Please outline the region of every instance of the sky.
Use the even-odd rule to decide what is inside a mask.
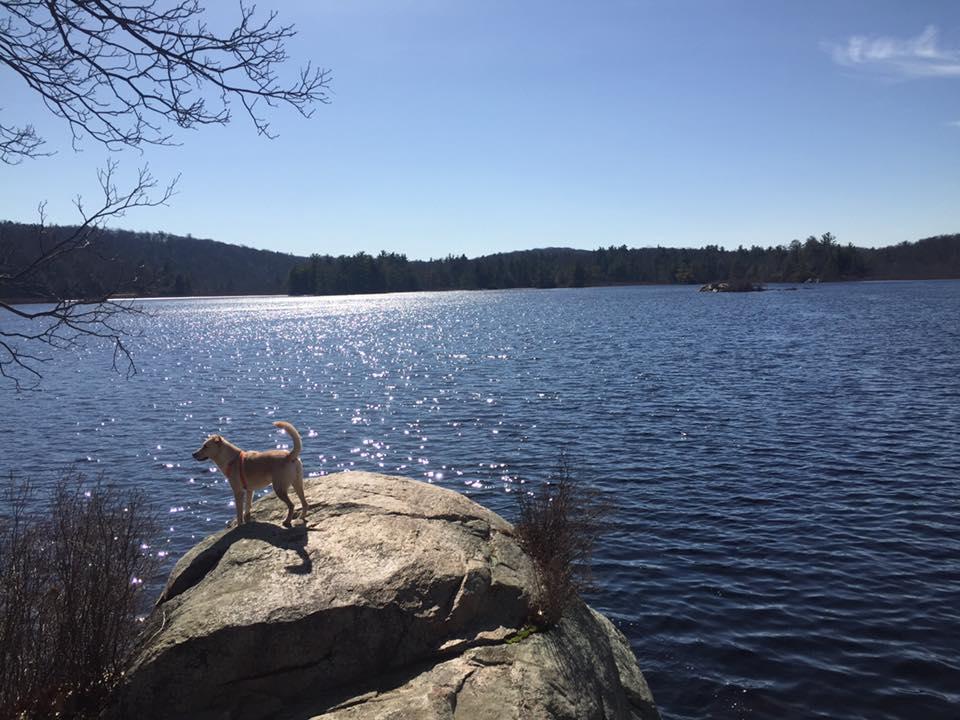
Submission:
[[[110,157],[120,163],[120,182],[146,163],[161,182],[181,176],[169,207],[134,210],[111,226],[174,233],[299,254],[395,251],[417,258],[483,254],[539,247],[776,245],[831,231],[844,245],[881,246],[960,230],[960,2],[861,0],[612,0],[593,3],[527,0],[338,0],[273,0],[282,21],[296,24],[299,35],[288,44],[287,78],[308,60],[332,71],[332,100],[306,119],[283,107],[269,115],[277,139],[263,138],[239,112],[228,126],[174,132],[179,146],[112,153],[88,139],[73,151],[67,129],[12,72],[0,65],[0,123],[33,122],[55,155],[0,168],[0,219],[34,222],[39,201],[46,200],[49,221],[65,224],[78,220],[72,198],[97,196],[96,172]],[[208,24],[226,29],[239,12],[234,3],[209,1]]]

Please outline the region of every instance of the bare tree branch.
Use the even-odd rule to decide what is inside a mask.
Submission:
[[[229,122],[231,102],[239,102],[261,135],[273,136],[260,107],[286,105],[309,117],[315,103],[328,103],[329,71],[306,65],[290,83],[281,82],[276,68],[288,60],[284,44],[297,34],[291,25],[277,25],[275,12],[258,21],[254,7],[241,4],[238,25],[228,33],[213,32],[202,19],[203,9],[196,0],[178,0],[165,4],[156,0],[134,3],[111,0],[0,0],[0,66],[6,66],[40,96],[49,110],[69,124],[75,144],[85,135],[111,147],[173,144],[172,136],[164,128],[171,121],[184,128]],[[9,163],[35,155],[41,141],[31,127],[11,128],[0,126],[0,159]]]
[[[23,159],[51,154],[42,152],[40,148],[44,142],[36,133],[35,129],[30,124],[20,128],[0,124],[0,162],[11,165],[19,164]]]
[[[306,66],[289,82],[281,80],[276,69],[288,60],[285,45],[296,34],[292,26],[277,24],[275,12],[258,19],[254,6],[240,4],[237,25],[227,33],[208,29],[199,0],[0,0],[0,67],[13,73],[41,98],[47,108],[70,126],[74,148],[86,136],[112,149],[173,144],[170,123],[184,129],[230,121],[232,104],[240,104],[260,134],[273,137],[262,111],[283,104],[306,116],[311,116],[314,104],[328,102],[329,71]],[[126,286],[101,287],[97,277],[71,286],[69,260],[77,252],[98,252],[96,243],[106,223],[131,209],[165,204],[172,196],[176,181],[162,189],[144,166],[132,188],[121,191],[115,182],[116,165],[112,160],[97,174],[103,196],[93,210],[79,197],[74,201],[83,223],[71,229],[47,228],[44,203],[40,205],[34,253],[26,257],[5,247],[0,227],[0,300],[0,349],[0,377],[12,378],[18,389],[39,381],[41,365],[51,359],[46,351],[72,349],[85,339],[112,343],[114,369],[137,372],[126,341],[136,331],[134,321],[143,311],[132,304],[111,299],[144,286],[144,278],[130,278]],[[0,162],[10,165],[45,154],[42,140],[31,125],[0,125]],[[49,304],[41,307],[17,304],[16,299],[44,300]]]
[[[112,367],[131,376],[137,371],[126,341],[136,333],[132,320],[144,314],[143,309],[131,302],[111,299],[130,290],[135,278],[131,278],[129,287],[114,286],[95,295],[70,292],[74,289],[60,281],[57,265],[73,252],[94,250],[96,240],[108,220],[122,216],[129,209],[165,205],[174,193],[176,180],[153,194],[159,185],[146,167],[141,169],[133,186],[121,192],[115,182],[117,163],[109,160],[106,167],[97,173],[103,197],[95,210],[88,210],[80,196],[74,200],[83,222],[67,232],[50,238],[46,232],[44,204],[39,207],[40,221],[36,228],[36,257],[7,268],[0,258],[0,288],[6,297],[44,299],[50,303],[42,305],[22,305],[0,300],[0,376],[12,380],[18,390],[36,386],[41,377],[40,366],[52,357],[29,349],[44,346],[49,350],[66,350],[76,348],[85,340],[105,341],[114,347]]]

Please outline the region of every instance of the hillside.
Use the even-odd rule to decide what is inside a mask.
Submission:
[[[24,299],[41,299],[55,296],[86,297],[104,294],[131,294],[143,296],[181,295],[264,294],[286,293],[290,269],[307,259],[277,252],[259,250],[210,240],[159,233],[146,233],[123,230],[104,230],[96,235],[89,246],[63,257],[27,285],[0,282],[0,297]],[[41,247],[37,226],[0,221],[0,276],[13,268],[22,267],[37,257]],[[74,229],[69,227],[48,227],[41,246],[51,248],[58,238]]]
[[[960,234],[938,236],[882,248],[861,248],[837,243],[830,234],[768,248],[756,247],[728,250],[712,245],[697,249],[608,247],[591,251],[553,247],[468,258],[464,255],[424,261],[407,259],[403,254],[381,252],[377,257],[362,252],[348,256],[315,255],[307,258],[191,237],[107,229],[93,238],[90,246],[67,255],[29,283],[0,283],[0,298],[37,299],[125,294],[143,296],[261,294],[347,294],[427,290],[577,287],[594,285],[699,283],[735,279],[761,283],[848,280],[960,278]],[[38,226],[0,221],[0,276],[28,263],[39,254]],[[46,227],[42,246],[48,248],[72,227]]]

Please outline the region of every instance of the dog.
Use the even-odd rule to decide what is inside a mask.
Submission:
[[[294,505],[288,496],[288,489],[293,486],[302,504],[301,519],[306,522],[308,504],[305,497],[303,483],[303,465],[299,456],[302,448],[301,436],[289,422],[277,421],[273,425],[284,430],[293,439],[293,448],[288,452],[280,450],[258,451],[243,451],[218,434],[209,436],[200,448],[192,454],[197,461],[212,460],[229,481],[235,498],[237,526],[249,521],[253,491],[272,485],[277,496],[287,505],[288,511],[283,525],[290,528],[294,514]]]

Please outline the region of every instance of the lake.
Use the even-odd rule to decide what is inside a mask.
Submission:
[[[549,475],[562,450],[568,452],[577,476],[614,500],[609,527],[597,551],[593,605],[610,616],[630,639],[665,718],[958,718],[960,708],[960,281],[838,284],[747,294],[701,294],[691,287],[638,287],[307,298],[246,298],[145,301],[150,316],[133,348],[140,373],[129,380],[112,372],[102,347],[59,356],[46,369],[41,391],[18,394],[3,388],[2,470],[49,484],[69,465],[146,490],[163,515],[164,533],[152,550],[164,557],[163,577],[186,548],[234,518],[228,485],[212,468],[189,457],[208,433],[219,432],[246,449],[261,449],[288,442],[270,423],[288,419],[303,433],[305,469],[313,475],[355,468],[407,475],[458,490],[512,518],[518,490]]]

